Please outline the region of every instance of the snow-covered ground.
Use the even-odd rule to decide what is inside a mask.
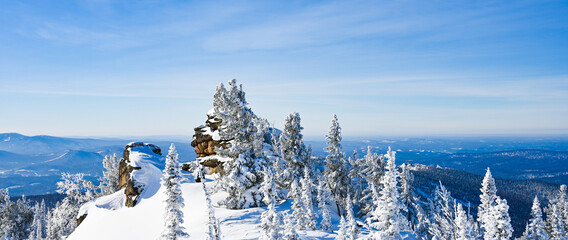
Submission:
[[[165,203],[166,196],[164,192],[165,188],[161,187],[153,196],[144,198],[133,208],[124,207],[124,194],[120,191],[114,194],[100,198],[93,202],[89,208],[87,217],[75,231],[69,236],[69,240],[108,239],[158,239],[163,228]],[[222,233],[222,239],[233,239],[237,240],[252,239],[258,239],[262,233],[258,226],[261,214],[266,208],[254,208],[239,210],[232,210],[216,206],[216,216],[219,220]],[[208,219],[205,194],[200,183],[187,182],[181,185],[185,202],[184,213],[184,226],[191,239],[205,239]],[[336,234],[319,231],[298,231],[302,239],[333,239]],[[282,211],[291,210],[289,201],[278,205],[277,210]],[[210,178],[207,183],[208,189],[213,188],[214,183]],[[338,221],[337,216],[333,216],[332,222],[337,225]]]

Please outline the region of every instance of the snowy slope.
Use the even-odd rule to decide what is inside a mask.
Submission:
[[[99,199],[90,206],[87,217],[68,239],[86,240],[91,239],[157,239],[160,235],[163,228],[163,218],[166,196],[164,192],[165,188],[160,188],[156,194],[149,198],[143,199],[133,208],[121,207],[115,210],[110,210],[108,206],[116,206],[116,200],[123,201],[122,194],[114,194]],[[266,208],[253,208],[241,210],[231,210],[216,206],[216,216],[220,221],[221,230],[223,235],[223,239],[257,239],[261,233],[257,226],[260,220],[260,216]],[[200,183],[185,183],[181,185],[185,201],[184,216],[184,225],[191,239],[205,239],[208,218],[204,192]],[[304,239],[333,239],[336,234],[317,231],[299,231],[300,236]],[[289,203],[284,203],[279,206],[280,211],[289,209]],[[210,190],[214,183],[210,181],[206,184]],[[337,224],[336,216],[333,222]]]

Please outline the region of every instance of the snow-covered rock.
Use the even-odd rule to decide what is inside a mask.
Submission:
[[[121,160],[119,167],[119,180],[120,188],[124,190],[125,200],[124,204],[128,207],[133,207],[139,202],[141,198],[153,196],[156,193],[160,186],[160,179],[162,175],[160,168],[164,163],[164,159],[161,155],[161,149],[153,144],[147,144],[140,142],[133,142],[126,145],[123,158]]]

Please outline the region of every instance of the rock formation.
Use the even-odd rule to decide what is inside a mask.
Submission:
[[[215,149],[216,147],[227,146],[228,142],[220,140],[219,132],[218,128],[220,127],[221,119],[214,117],[213,111],[209,111],[207,115],[208,118],[205,125],[199,126],[193,129],[195,131],[191,145],[195,150],[198,159],[200,159],[201,164],[210,168],[215,172],[218,165],[218,161],[214,157],[216,154]],[[188,167],[185,165],[184,169]]]
[[[136,204],[140,195],[144,189],[146,183],[138,181],[134,176],[134,172],[139,171],[144,167],[148,167],[148,164],[140,164],[145,160],[150,159],[152,154],[161,155],[161,149],[153,144],[147,144],[140,142],[134,142],[126,145],[122,158],[119,165],[119,184],[121,189],[125,188],[124,192],[126,196],[125,206],[130,207],[134,207]],[[134,148],[138,152],[135,157],[131,157]],[[151,156],[149,158],[145,156]]]

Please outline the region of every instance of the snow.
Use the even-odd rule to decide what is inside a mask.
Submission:
[[[97,239],[158,239],[163,229],[165,202],[165,188],[160,188],[154,195],[141,201],[133,208],[123,207],[124,195],[122,190],[115,193],[95,200],[88,203],[86,209],[80,209],[84,212],[88,212],[87,216],[78,228],[69,236],[69,240],[78,239],[82,240]],[[215,210],[216,216],[219,220],[223,239],[230,240],[258,239],[262,233],[259,227],[261,213],[265,211],[267,207],[232,210],[217,206]],[[190,236],[189,239],[206,239],[208,215],[204,192],[200,183],[182,183],[181,187],[185,201],[183,225]],[[320,231],[298,231],[302,239],[333,239],[336,234]],[[276,206],[278,211],[291,211],[290,200]],[[223,196],[223,192],[212,196],[214,205]],[[209,190],[213,188],[214,183],[210,179],[206,184]],[[333,224],[337,225],[337,216],[334,216]]]

